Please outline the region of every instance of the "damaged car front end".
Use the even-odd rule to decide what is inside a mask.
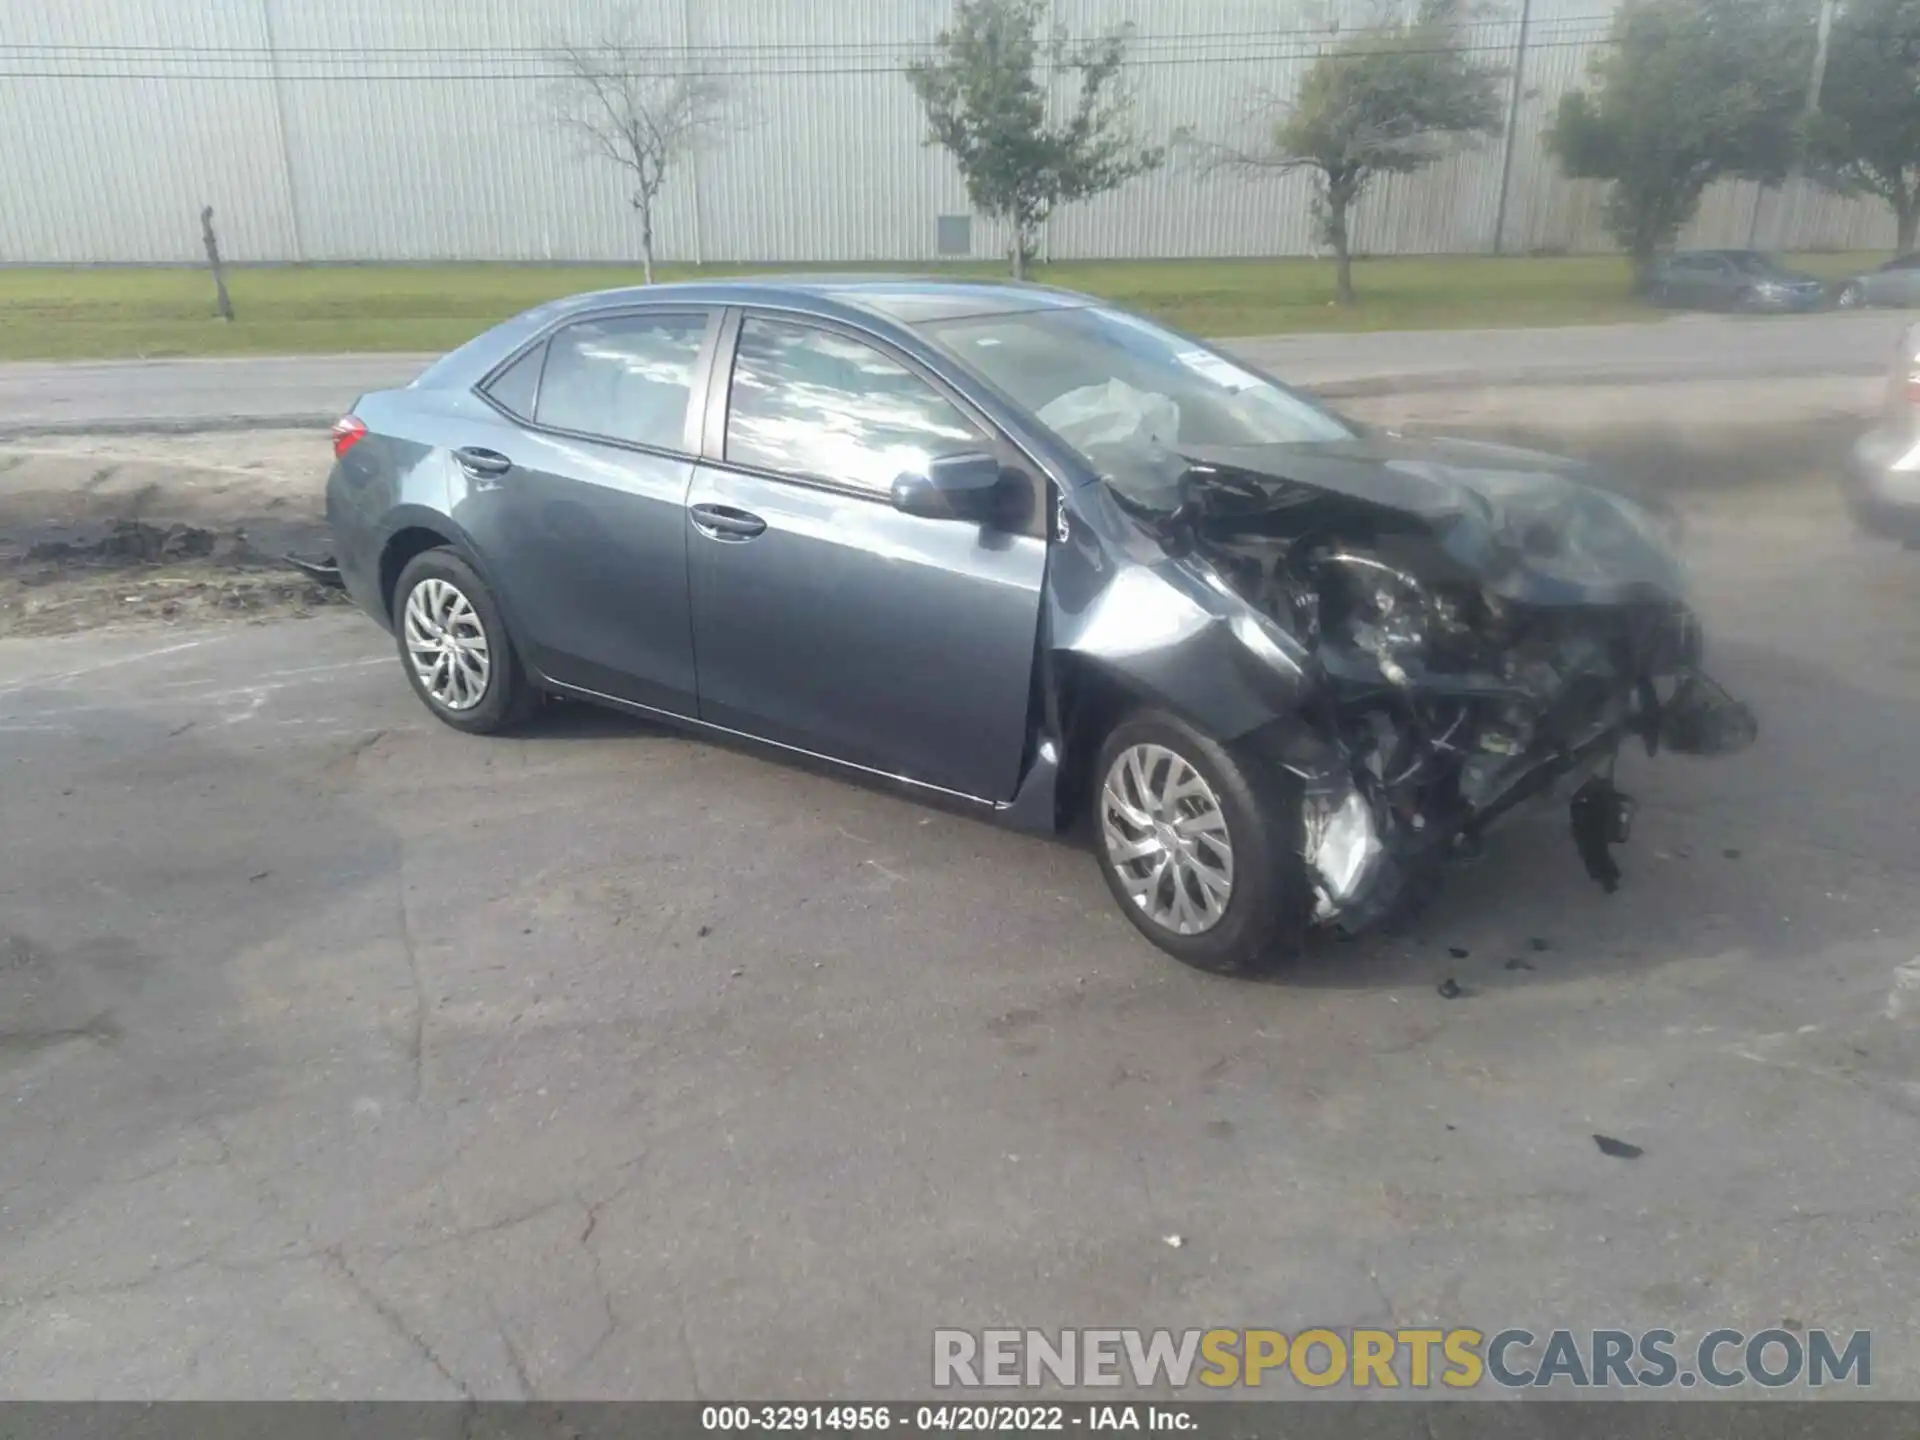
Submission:
[[[1298,643],[1307,658],[1300,716],[1318,747],[1299,746],[1290,766],[1302,784],[1302,852],[1314,877],[1314,921],[1353,932],[1384,919],[1448,858],[1472,850],[1492,822],[1542,791],[1569,793],[1572,836],[1590,875],[1611,891],[1620,877],[1609,850],[1627,837],[1632,802],[1612,785],[1612,763],[1623,743],[1689,754],[1725,753],[1752,742],[1754,717],[1701,672],[1701,640],[1678,565],[1656,520],[1632,501],[1575,479],[1562,461],[1500,447],[1358,435],[1348,440],[1249,451],[1209,450],[1182,456],[1169,510],[1135,505],[1135,514],[1181,562],[1204,567]]]
[[[1579,462],[1478,442],[1413,440],[1357,424],[1221,354],[1132,317],[1092,308],[972,328],[946,341],[996,383],[1023,396],[1091,478],[1063,499],[1049,579],[1051,652],[1069,690],[1076,674],[1109,676],[1130,705],[1150,707],[1284,775],[1262,803],[1289,807],[1296,895],[1291,926],[1355,933],[1385,921],[1429,892],[1444,863],[1474,850],[1488,826],[1543,793],[1566,797],[1572,838],[1590,874],[1609,890],[1621,878],[1610,851],[1628,835],[1633,803],[1613,785],[1614,760],[1624,745],[1698,755],[1738,751],[1756,738],[1755,716],[1703,673],[1701,636],[1668,525],[1652,509],[1607,488]],[[1118,830],[1124,853],[1182,841],[1180,813],[1152,835],[1142,823]],[[1137,895],[1150,877],[1110,865],[1116,896]],[[1141,810],[1107,779],[1106,819]],[[1196,903],[1221,876],[1200,865]],[[1167,949],[1191,937],[1183,923],[1179,935],[1147,932]]]

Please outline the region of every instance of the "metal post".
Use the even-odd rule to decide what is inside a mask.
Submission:
[[[293,260],[304,263],[307,257],[295,184],[293,162],[289,139],[283,79],[273,17],[273,0],[261,0],[261,16],[268,49],[276,132],[283,166],[283,183],[294,251]]]
[[[694,265],[701,268],[705,264],[702,215],[702,195],[700,183],[699,137],[696,133],[688,154],[689,176],[692,198]],[[694,48],[694,0],[685,0],[683,7],[683,40],[690,70]]]
[[[1816,49],[1808,84],[1804,115],[1809,121],[1818,114],[1828,61],[1831,34],[1837,0],[1822,0],[1817,26]],[[1800,179],[1800,165],[1796,159],[1782,188],[1772,228],[1775,249],[1784,248],[1785,238],[1787,189]]]
[[[1506,114],[1499,186],[1492,240],[1492,254],[1502,254],[1515,144],[1515,132],[1524,84],[1524,71],[1530,28],[1532,0],[1522,0],[1518,33]]]

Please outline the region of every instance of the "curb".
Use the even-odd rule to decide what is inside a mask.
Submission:
[[[1561,389],[1594,386],[1650,387],[1692,383],[1717,385],[1794,380],[1809,381],[1884,377],[1887,368],[1882,363],[1835,367],[1786,366],[1724,374],[1703,374],[1684,368],[1625,367],[1536,372],[1436,372],[1373,376],[1296,387],[1329,398],[1367,398],[1398,394],[1445,393],[1479,389]]]
[[[1564,389],[1596,385],[1647,386],[1693,383],[1734,384],[1753,381],[1816,380],[1881,377],[1886,372],[1883,364],[1839,367],[1787,366],[1717,375],[1676,368],[1621,367],[1537,372],[1503,371],[1437,372],[1379,375],[1319,383],[1301,382],[1294,388],[1332,400],[1459,392],[1481,389]],[[51,436],[96,435],[184,435],[274,430],[328,429],[338,413],[309,411],[241,416],[169,417],[120,417],[92,420],[0,421],[0,441]]]
[[[110,419],[26,422],[0,422],[0,441],[40,437],[86,435],[184,435],[290,429],[327,430],[338,417],[336,413],[307,412],[296,414],[216,417],[118,417]]]

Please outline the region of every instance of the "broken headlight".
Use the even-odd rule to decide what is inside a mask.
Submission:
[[[1409,681],[1406,665],[1424,653],[1442,606],[1418,579],[1374,556],[1338,551],[1322,558],[1323,572],[1329,581],[1322,612],[1330,629],[1341,628],[1354,646],[1372,657],[1389,683],[1404,685]]]
[[[1325,919],[1350,905],[1366,885],[1385,850],[1370,807],[1360,791],[1346,783],[1323,784],[1308,790],[1303,803],[1304,853],[1313,877],[1317,919]]]

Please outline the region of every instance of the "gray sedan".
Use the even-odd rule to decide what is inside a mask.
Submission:
[[[659,287],[581,296],[526,313],[450,354],[406,389],[365,395],[336,428],[328,501],[340,580],[393,633],[407,682],[449,727],[484,734],[524,721],[547,696],[587,700],[896,784],[965,811],[1044,832],[1085,831],[1119,907],[1149,940],[1185,962],[1222,972],[1250,970],[1317,929],[1359,930],[1407,907],[1444,863],[1524,798],[1570,788],[1573,839],[1594,879],[1612,889],[1632,807],[1608,776],[1623,741],[1701,754],[1750,741],[1753,717],[1699,674],[1700,636],[1660,523],[1570,461],[1471,442],[1414,442],[1354,424],[1206,345],[1086,297],[1030,286],[820,280]]]
[[[1817,277],[1789,269],[1773,256],[1753,250],[1700,250],[1678,252],[1660,259],[1647,279],[1647,293],[1655,304],[1667,307],[1754,312],[1804,311],[1823,308],[1828,302],[1826,286]]]
[[[1838,290],[1836,302],[1841,308],[1888,307],[1920,307],[1920,253],[1897,256],[1876,269],[1845,281]]]

